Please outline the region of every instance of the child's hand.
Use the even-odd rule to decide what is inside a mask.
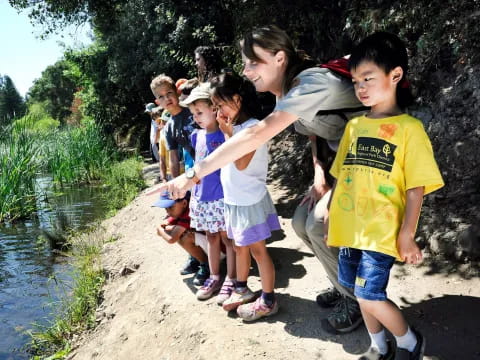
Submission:
[[[219,123],[219,127],[222,132],[229,137],[231,137],[233,133],[233,123],[230,118],[225,116],[220,113],[222,112],[217,112],[217,122]]]
[[[420,249],[414,240],[413,237],[401,231],[400,232],[397,241],[397,245],[399,254],[402,260],[409,264],[419,264],[423,259],[422,253]]]
[[[164,233],[164,229],[163,224],[161,225],[158,227],[157,227],[156,231],[157,229],[157,235],[161,237],[164,237],[162,236]]]

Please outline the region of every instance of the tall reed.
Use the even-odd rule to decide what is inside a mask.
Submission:
[[[11,220],[26,216],[35,210],[36,206],[35,189],[35,179],[38,168],[37,157],[39,150],[35,143],[35,138],[30,135],[28,129],[24,126],[17,125],[8,127],[3,129],[0,141],[0,221]]]
[[[65,130],[55,130],[48,134],[43,134],[42,139],[43,143],[41,147],[44,161],[45,171],[52,175],[54,181],[61,184],[68,184],[86,182],[90,182],[100,179],[103,169],[109,166],[114,154],[113,145],[107,139],[102,130],[101,126],[93,122],[89,121],[82,126]]]

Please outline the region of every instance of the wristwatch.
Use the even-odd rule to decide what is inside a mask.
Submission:
[[[193,167],[190,167],[192,168],[188,168],[185,172],[185,175],[187,179],[194,181],[195,184],[197,184],[201,181],[200,180],[196,175],[195,171]]]

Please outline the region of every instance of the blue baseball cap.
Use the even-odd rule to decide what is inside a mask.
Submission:
[[[179,199],[175,200],[171,199],[170,194],[166,191],[161,194],[159,198],[152,206],[162,208],[168,208],[174,205],[176,201],[180,201],[185,199],[188,201],[190,198],[190,191],[188,191],[182,199]]]

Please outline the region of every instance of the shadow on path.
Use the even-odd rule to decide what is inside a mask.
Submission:
[[[445,295],[444,296],[420,301],[419,303],[410,303],[402,298],[403,301],[409,305],[402,310],[410,323],[421,331],[425,335],[427,342],[425,355],[431,356],[435,356],[442,360],[465,359],[471,360],[480,359],[480,298],[471,296]]]

